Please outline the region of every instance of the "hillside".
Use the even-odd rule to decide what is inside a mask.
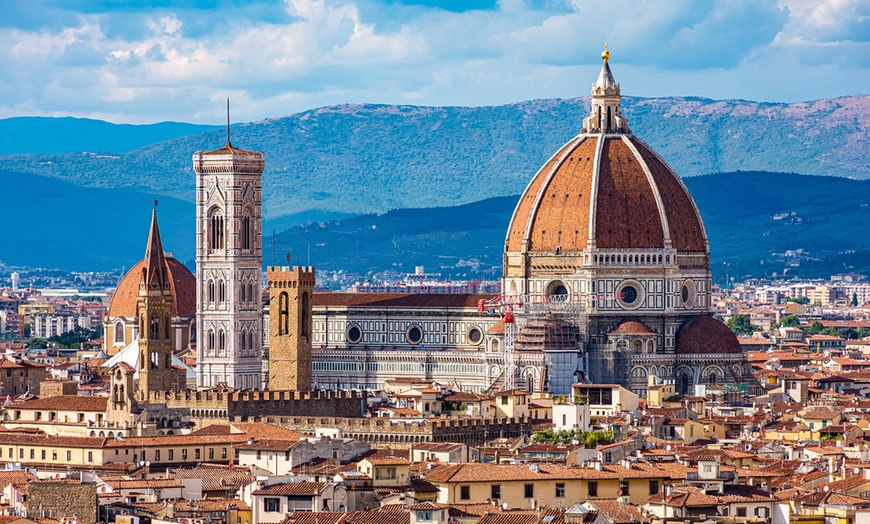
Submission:
[[[759,172],[735,172],[687,178],[686,182],[699,207],[710,239],[714,274],[717,279],[781,272],[790,263],[789,274],[823,275],[849,269],[870,272],[870,259],[864,239],[870,232],[870,205],[867,198],[870,182],[842,178]],[[276,260],[281,264],[286,253],[293,254],[293,263],[305,264],[310,249],[312,263],[325,270],[342,270],[361,274],[392,269],[404,272],[418,264],[448,276],[498,278],[505,233],[518,196],[493,197],[461,206],[407,209],[351,217],[310,213],[290,218],[308,223],[284,230],[281,220],[264,224],[264,264],[272,264],[271,230],[283,231],[276,235]],[[8,197],[0,209],[0,221],[7,225],[0,247],[0,259],[6,263],[83,270],[128,267],[142,258],[154,194],[130,190],[86,189],[49,178],[1,171]],[[164,247],[191,266],[194,255],[194,204],[161,196],[158,210]]]
[[[265,216],[272,220],[312,211],[328,216],[331,212],[376,213],[394,209],[453,205],[520,193],[532,174],[557,148],[575,134],[588,106],[588,99],[538,100],[494,107],[427,107],[372,105],[345,105],[316,109],[284,117],[233,126],[233,145],[266,152],[268,169],[264,177]],[[633,131],[651,145],[683,176],[744,169],[869,178],[870,96],[851,96],[798,104],[778,104],[741,101],[716,101],[696,98],[624,99],[624,114],[630,118]],[[57,178],[82,187],[125,188],[192,201],[194,181],[190,158],[194,150],[218,147],[225,142],[223,129],[156,143],[130,152],[14,155],[0,157],[0,166],[6,170]],[[109,151],[104,146],[92,150]]]

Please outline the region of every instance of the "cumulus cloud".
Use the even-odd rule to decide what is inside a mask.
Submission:
[[[456,4],[437,0],[260,0],[239,5],[232,0],[139,1],[135,2],[45,0],[34,5],[24,0],[9,0],[8,16],[0,24],[0,65],[6,73],[0,81],[0,116],[28,114],[70,114],[136,122],[161,120],[218,121],[224,97],[232,96],[238,118],[253,120],[343,101],[433,104],[490,104],[537,97],[585,95],[597,71],[602,43],[610,43],[615,73],[633,95],[683,94],[775,100],[810,99],[866,90],[870,65],[870,4],[861,0],[474,0],[455,10]],[[780,78],[806,78],[785,89]]]

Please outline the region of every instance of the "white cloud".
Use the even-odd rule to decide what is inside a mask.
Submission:
[[[585,95],[596,73],[602,43],[610,43],[614,69],[627,95],[673,94],[777,100],[811,99],[863,90],[869,84],[870,4],[862,0],[607,0],[501,0],[495,9],[457,12],[369,0],[288,0],[278,9],[266,0],[240,10],[230,4],[204,11],[159,9],[133,12],[51,13],[51,24],[40,28],[25,24],[0,26],[0,46],[10,51],[0,57],[4,78],[0,79],[0,115],[39,114],[107,115],[111,120],[139,122],[166,119],[189,121],[220,121],[224,97],[233,97],[236,118],[253,120],[332,103],[359,102],[438,104],[493,104],[528,98]],[[782,86],[780,78],[804,78],[795,85]]]

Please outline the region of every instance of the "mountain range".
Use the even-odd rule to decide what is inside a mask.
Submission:
[[[304,223],[345,222],[351,216],[411,208],[445,207],[519,194],[532,175],[558,147],[573,136],[589,106],[586,98],[564,100],[537,100],[492,107],[431,107],[368,105],[344,105],[321,108],[283,117],[231,126],[233,145],[266,152],[267,168],[264,177],[265,235]],[[192,260],[194,177],[190,160],[194,150],[216,148],[226,143],[226,130],[180,125],[124,126],[74,119],[9,119],[0,121],[7,142],[0,142],[0,175],[7,190],[7,204],[0,211],[4,224],[21,224],[6,230],[6,241],[0,243],[0,261],[81,269],[128,266],[141,257],[142,241],[136,230],[147,230],[148,209],[158,197],[162,231],[179,239],[174,249],[181,260]],[[722,171],[781,171],[862,179],[870,177],[870,140],[870,96],[857,95],[797,104],[762,103],[736,100],[722,101],[694,98],[623,99],[623,113],[630,118],[632,131],[646,141],[690,183],[693,176]],[[781,212],[771,202],[779,188],[766,186],[749,189],[732,197],[758,208],[759,217]],[[492,228],[503,233],[507,219]],[[850,245],[831,241],[829,249]],[[427,240],[419,239],[419,249],[427,249]],[[711,209],[729,206],[717,201]]]

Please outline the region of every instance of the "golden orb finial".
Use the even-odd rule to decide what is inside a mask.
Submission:
[[[611,55],[610,54],[608,50],[608,46],[605,42],[604,46],[604,50],[601,56],[604,61],[604,62],[608,62],[609,59]]]

